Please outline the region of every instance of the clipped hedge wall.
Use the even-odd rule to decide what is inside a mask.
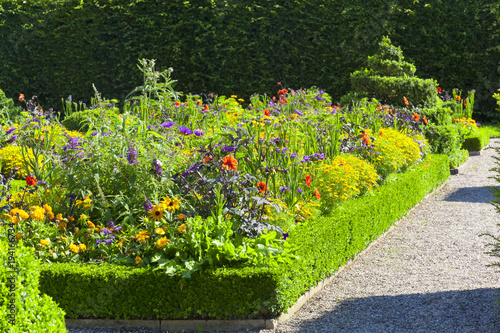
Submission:
[[[294,265],[273,270],[266,268],[220,269],[195,273],[192,278],[183,280],[144,268],[138,269],[131,267],[109,265],[53,264],[43,264],[40,289],[55,299],[66,312],[68,317],[137,318],[160,318],[164,319],[205,318],[231,319],[236,318],[269,318],[276,317],[297,301],[302,294],[321,280],[333,274],[337,269],[381,234],[433,189],[446,180],[449,175],[448,158],[443,155],[430,155],[418,166],[396,176],[396,180],[376,189],[373,196],[366,196],[344,203],[330,215],[312,220],[290,232],[289,240],[299,247],[300,260]]]
[[[22,242],[18,242],[14,240],[11,242],[0,241],[0,332],[19,333],[66,332],[64,317],[64,313],[50,297],[46,295],[41,295],[38,287],[40,271],[40,263],[34,259],[33,250],[22,246]],[[10,243],[17,244],[12,249]],[[15,237],[15,234],[9,234],[9,237]],[[14,317],[9,316],[13,313]]]
[[[464,141],[462,145],[462,148],[467,150],[470,151],[480,151],[489,144],[489,136],[487,133],[479,132],[477,135],[465,137]]]

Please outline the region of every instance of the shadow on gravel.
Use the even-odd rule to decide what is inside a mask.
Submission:
[[[427,294],[413,294],[393,296],[381,296],[361,298],[347,300],[338,304],[334,310],[316,319],[303,322],[294,332],[444,332],[500,332],[499,293],[492,289],[475,289],[477,290],[451,291]]]
[[[472,187],[460,188],[453,192],[451,194],[444,198],[444,201],[461,202],[481,203],[490,202],[495,199],[493,196],[494,191],[492,188],[496,189],[500,189],[500,187],[486,187]]]

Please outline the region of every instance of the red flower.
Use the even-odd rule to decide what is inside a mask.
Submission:
[[[288,90],[287,89],[283,89],[282,92],[283,94],[287,94],[288,92]]]
[[[270,116],[270,113],[268,109],[265,109],[264,112],[264,116]]]
[[[367,135],[365,135],[362,137],[362,141],[365,145],[369,145],[371,142],[371,141]]]
[[[318,200],[321,200],[321,197],[319,192],[317,188],[315,188],[315,195]]]
[[[209,106],[208,105],[204,105],[203,111],[209,111]]]
[[[25,178],[26,182],[28,186],[35,186],[36,182],[37,184],[37,179],[33,177],[29,176]]]
[[[420,119],[420,116],[418,114],[414,113],[412,116],[412,117],[417,123]]]
[[[236,171],[237,169],[238,162],[234,157],[233,155],[229,155],[229,156],[224,157],[222,161],[223,162],[222,167],[228,170],[232,170]]]
[[[176,101],[175,104],[176,107],[179,107],[180,106],[180,102]]]
[[[441,92],[441,88],[439,87],[437,87],[437,92],[440,93]]]
[[[312,181],[312,179],[310,175],[308,175],[305,177],[306,181],[306,186],[309,187]]]
[[[283,94],[282,90],[280,90],[276,93],[279,95]]]
[[[17,99],[20,101],[24,101],[25,96],[23,95],[25,94],[20,94],[19,98]]]
[[[458,95],[455,96],[455,97],[457,101],[460,101],[461,99],[462,98]]]
[[[265,194],[267,190],[267,187],[265,183],[264,182],[260,182],[257,184],[257,188],[261,193]]]

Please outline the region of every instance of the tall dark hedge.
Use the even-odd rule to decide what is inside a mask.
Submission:
[[[10,98],[17,98],[18,94],[37,95],[44,105],[60,108],[60,99],[72,95],[74,100],[88,101],[93,95],[92,82],[105,97],[122,99],[136,86],[142,83],[142,75],[136,66],[140,58],[157,59],[159,70],[174,67],[173,78],[178,80],[175,90],[193,93],[235,94],[247,100],[252,93],[273,93],[278,90],[277,82],[292,88],[316,86],[325,90],[337,100],[350,90],[350,73],[364,67],[368,55],[373,54],[384,35],[389,35],[394,44],[401,47],[408,60],[416,65],[418,78],[436,78],[444,89],[460,88],[465,90],[475,88],[479,111],[491,117],[495,102],[490,96],[499,87],[498,56],[499,34],[496,30],[498,1],[488,0],[472,5],[467,1],[356,0],[124,0],[2,0],[0,11],[0,86]]]

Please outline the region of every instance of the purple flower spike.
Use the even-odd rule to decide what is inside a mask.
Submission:
[[[111,222],[108,222],[108,226],[109,228],[113,228],[115,225],[113,221],[109,221]]]
[[[112,231],[106,228],[104,228],[100,231],[102,232],[106,235],[108,235],[112,234]]]
[[[128,149],[128,153],[127,158],[129,164],[136,164],[138,163],[137,156],[137,152],[131,145]]]
[[[161,162],[157,159],[154,159],[152,163],[153,169],[150,171],[154,174],[158,176],[162,176],[163,173],[162,166]]]
[[[10,129],[6,131],[6,135],[8,135],[12,133],[12,132],[16,130],[16,128],[12,127],[14,128],[10,128]]]
[[[174,125],[176,124],[173,122],[164,122],[161,124],[159,125],[165,128],[169,128],[173,126]]]
[[[203,131],[199,129],[198,129],[194,131],[194,134],[199,137],[204,135]]]
[[[146,212],[147,212],[153,209],[153,206],[152,202],[151,202],[147,200],[146,199],[143,203],[143,207]]]
[[[193,134],[193,130],[192,132],[189,128],[183,126],[179,126],[178,128],[180,132],[186,135],[191,135]]]

